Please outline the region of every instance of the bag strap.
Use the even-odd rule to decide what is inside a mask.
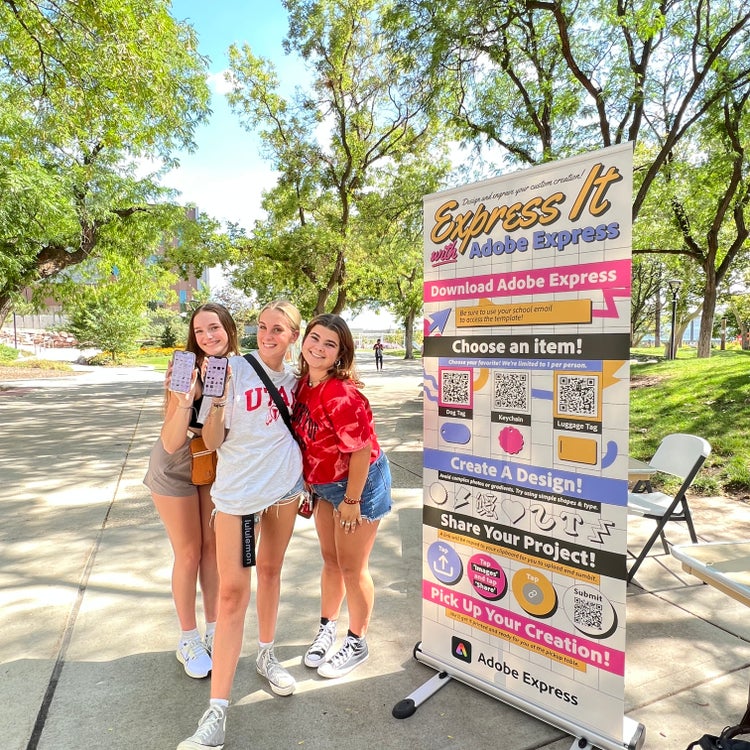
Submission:
[[[750,694],[749,696],[746,711],[739,723],[739,725],[743,726],[750,727]]]
[[[262,366],[252,354],[247,354],[243,356],[255,370],[267,389],[288,429],[291,433],[296,438],[292,425],[288,409],[286,405],[283,401],[279,392],[266,373]]]

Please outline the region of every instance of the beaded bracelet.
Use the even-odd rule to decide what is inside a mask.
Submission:
[[[215,408],[223,408],[226,404],[228,402],[224,401],[222,402],[216,402],[212,403],[212,407]]]
[[[361,500],[362,499],[354,499],[345,494],[343,500],[345,504],[353,505],[360,504]]]

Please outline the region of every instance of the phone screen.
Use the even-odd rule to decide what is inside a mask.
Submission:
[[[196,355],[192,352],[176,350],[173,356],[173,362],[169,388],[172,391],[183,393],[187,393],[190,389],[192,374],[195,367]]]
[[[218,397],[223,396],[225,384],[227,367],[227,358],[223,357],[210,357],[207,358],[207,364],[205,373],[203,393],[207,396],[214,397]]]

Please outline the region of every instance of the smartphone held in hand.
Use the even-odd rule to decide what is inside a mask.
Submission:
[[[221,397],[224,392],[228,361],[226,357],[218,357],[208,356],[207,361],[204,382],[203,392],[205,396],[214,397]]]
[[[173,357],[173,361],[170,381],[169,390],[181,393],[188,393],[191,387],[192,373],[195,368],[196,356],[193,352],[179,350],[175,350]]]

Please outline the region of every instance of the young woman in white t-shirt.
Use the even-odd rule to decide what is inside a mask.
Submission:
[[[227,710],[234,676],[242,647],[245,617],[251,594],[250,569],[255,562],[258,582],[257,607],[259,630],[259,652],[256,662],[257,672],[268,680],[273,691],[280,695],[290,695],[296,687],[295,680],[276,659],[273,648],[279,600],[281,567],[292,532],[303,489],[301,452],[298,445],[255,369],[241,356],[230,357],[225,394],[204,407],[203,437],[207,447],[217,449],[218,461],[212,496],[216,508],[214,519],[220,584],[218,617],[214,642],[210,702],[194,735],[178,745],[178,750],[223,746]],[[258,350],[251,353],[263,368],[291,413],[296,374],[285,361],[287,351],[299,336],[301,320],[300,312],[288,301],[276,301],[265,306],[260,313],[257,334]],[[252,560],[255,538],[258,534],[257,560]]]

